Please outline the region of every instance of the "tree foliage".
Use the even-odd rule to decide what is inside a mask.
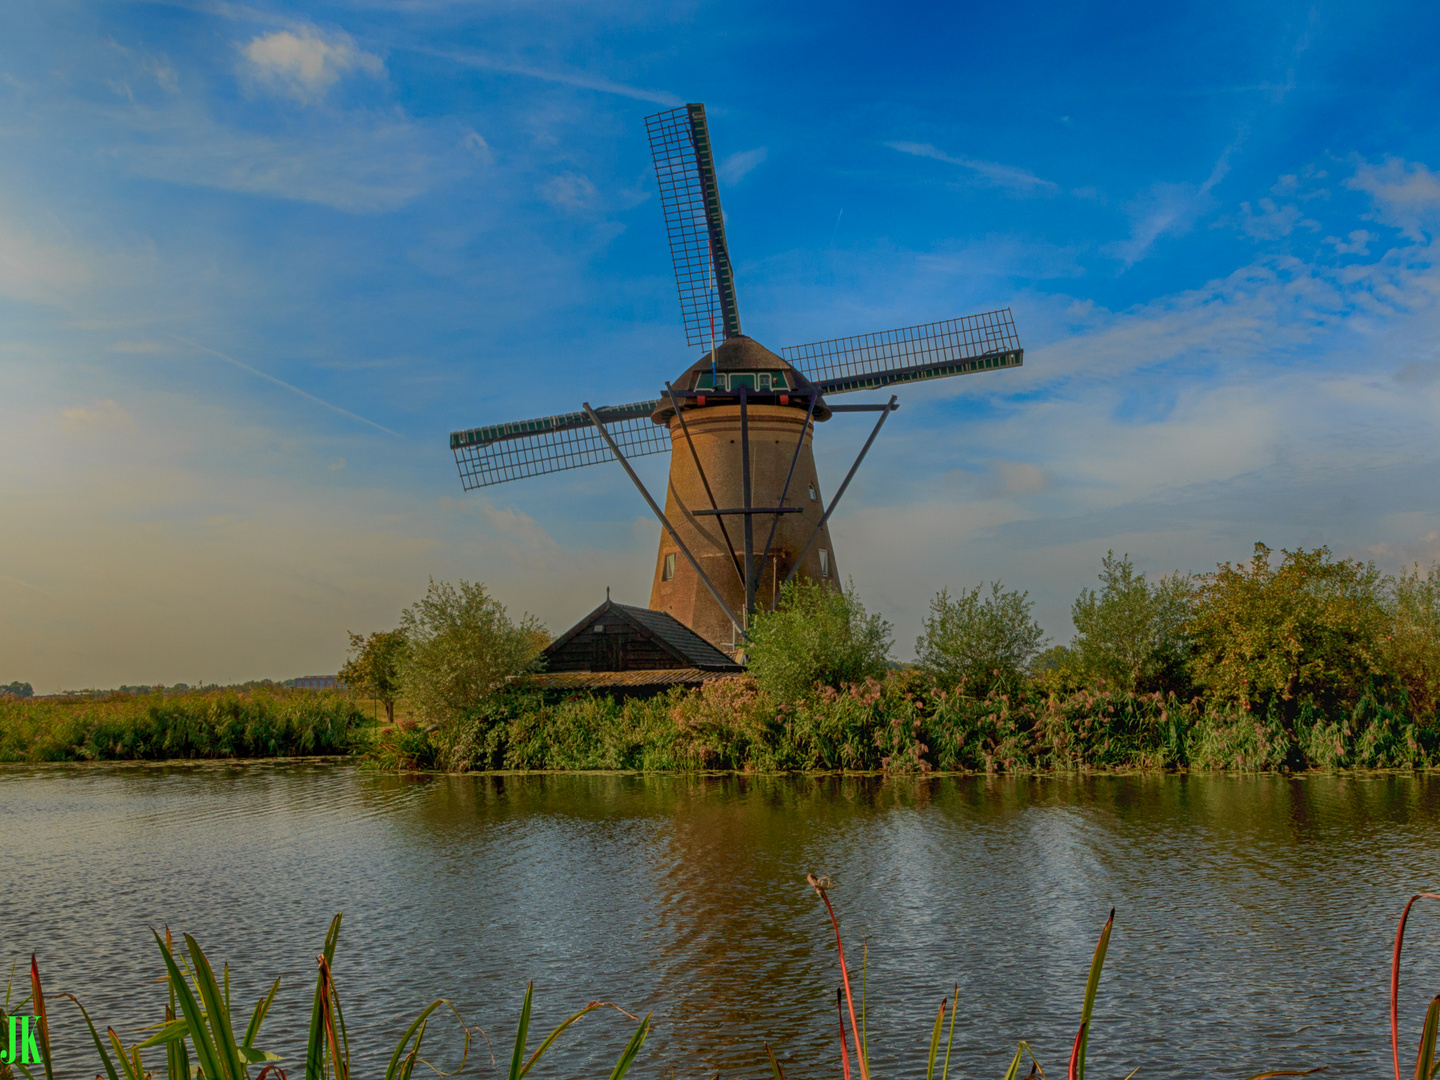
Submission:
[[[385,706],[388,722],[394,723],[394,703],[400,693],[402,672],[408,649],[408,639],[403,631],[374,632],[367,638],[358,634],[350,634],[350,657],[339,672],[339,681],[353,691],[380,701]]]
[[[33,688],[29,682],[14,681],[9,684],[0,684],[0,696],[12,696],[16,698],[28,698],[33,696]]]
[[[1334,560],[1329,549],[1285,551],[1279,568],[1270,566],[1271,549],[1258,542],[1249,566],[1224,564],[1201,579],[1191,630],[1194,636],[1193,677],[1217,699],[1263,714],[1273,707],[1288,725],[1303,701],[1324,710],[1358,700],[1382,676],[1381,651],[1388,623],[1381,578],[1374,566],[1349,559]]]
[[[1180,689],[1189,652],[1187,627],[1194,588],[1189,576],[1171,575],[1153,585],[1135,571],[1128,554],[1117,560],[1110,550],[1102,560],[1101,590],[1083,589],[1072,607],[1072,619],[1076,632],[1070,660],[1079,673],[1091,681],[1103,680],[1104,686],[1124,692]]]
[[[944,588],[931,600],[929,616],[924,620],[924,634],[916,640],[918,664],[946,685],[964,685],[968,692],[982,696],[994,689],[1009,689],[1018,684],[1023,672],[1039,652],[1045,634],[1032,617],[1033,603],[1026,592],[1005,591],[999,581],[993,582],[989,596],[982,597],[983,583],[952,598]]]
[[[756,614],[745,651],[748,667],[759,683],[777,702],[788,703],[803,697],[819,685],[837,688],[886,673],[893,628],[878,614],[868,614],[855,593],[852,581],[844,591],[825,583],[796,579],[784,586],[779,607],[775,612]]]
[[[1405,692],[1412,712],[1420,716],[1435,716],[1440,707],[1440,563],[1434,563],[1422,578],[1418,564],[1394,581],[1389,596],[1390,628],[1381,647],[1384,666]]]
[[[402,693],[425,718],[444,724],[459,718],[464,710],[482,702],[503,685],[506,678],[532,668],[550,638],[542,624],[534,616],[524,615],[517,624],[503,605],[489,594],[483,584],[460,581],[458,585],[430,580],[426,596],[402,612],[400,631],[409,642],[401,674]]]

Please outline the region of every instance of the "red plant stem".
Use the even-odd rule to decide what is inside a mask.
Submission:
[[[841,1001],[841,993],[837,988],[837,1011],[843,1071],[844,1080],[851,1080],[849,1057],[844,1028],[844,1019]]]
[[[1420,893],[1411,897],[1404,909],[1398,925],[1392,960],[1390,1020],[1395,1080],[1401,1080],[1398,1052],[1398,1009],[1399,969],[1404,932],[1412,905],[1421,898],[1440,899],[1440,894]]]
[[[1088,1022],[1081,1024],[1073,1046],[1068,1069],[1068,1080],[1077,1080],[1078,1054],[1088,1026]]]
[[[838,921],[825,891],[811,874],[808,879],[819,894],[824,902],[837,938],[837,945],[846,1001],[849,1009],[852,1031],[857,1047],[857,1054],[862,1080],[869,1080],[867,1065],[858,1027],[843,949],[843,945],[838,926]]]

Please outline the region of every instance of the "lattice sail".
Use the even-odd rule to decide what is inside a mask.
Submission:
[[[451,433],[450,442],[465,491],[518,479],[568,470],[613,460],[612,452],[586,413],[577,412]],[[597,408],[595,412],[626,456],[639,456],[667,452],[671,449],[668,427],[653,423],[650,417],[660,400]]]
[[[827,395],[876,388],[899,383],[971,373],[991,369],[1022,366],[1023,356],[1009,308],[918,326],[785,348],[782,354]]]
[[[691,104],[646,118],[688,344],[709,346],[712,338],[728,338],[741,333],[731,264],[726,241],[715,170],[703,104]]]

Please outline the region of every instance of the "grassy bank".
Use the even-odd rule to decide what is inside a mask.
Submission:
[[[1307,706],[1293,717],[1181,700],[1173,695],[1093,692],[1052,693],[1033,682],[1011,694],[994,693],[978,698],[942,689],[920,672],[906,671],[837,691],[824,689],[781,709],[748,677],[625,703],[587,696],[548,701],[538,694],[512,694],[468,713],[460,723],[429,732],[402,725],[383,734],[368,759],[382,768],[568,770],[582,769],[795,771],[844,770],[1019,772],[1180,769],[1249,771],[1362,768],[1431,768],[1440,766],[1440,717],[1417,721],[1403,711],[1367,697],[1341,715],[1327,715]]]
[[[278,688],[139,695],[113,694],[102,697],[0,699],[0,762],[39,762],[264,757],[348,754],[366,739],[359,729],[371,726],[370,718],[344,694]]]

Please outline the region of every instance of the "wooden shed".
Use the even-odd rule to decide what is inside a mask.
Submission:
[[[544,671],[515,680],[524,686],[553,691],[603,692],[625,697],[647,696],[677,685],[694,686],[743,672],[743,666],[667,613],[618,603],[608,599],[544,650]]]

